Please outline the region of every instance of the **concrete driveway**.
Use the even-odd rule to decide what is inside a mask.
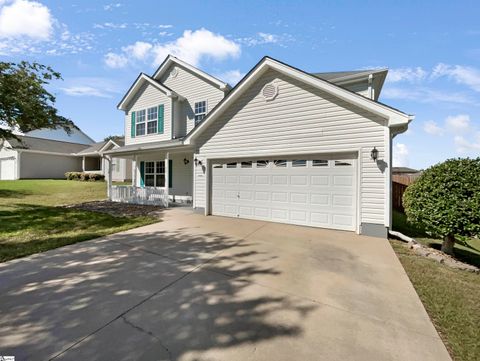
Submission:
[[[179,208],[163,211],[163,222],[103,238],[77,244],[0,265],[0,355],[15,355],[17,360],[262,360],[436,360],[451,360],[388,241],[342,232],[262,222],[203,216]]]

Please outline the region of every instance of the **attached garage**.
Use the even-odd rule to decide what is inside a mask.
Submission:
[[[12,180],[16,179],[15,157],[11,157],[7,158],[0,159],[0,180]]]
[[[283,157],[212,161],[211,194],[213,215],[236,217],[311,226],[354,231],[357,223],[356,218],[356,155],[351,154],[343,155],[330,155]]]

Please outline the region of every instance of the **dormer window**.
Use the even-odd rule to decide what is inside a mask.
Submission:
[[[204,119],[206,115],[207,109],[207,105],[206,101],[202,101],[198,102],[195,102],[194,110],[195,112],[195,116],[194,121],[195,119],[195,125],[196,125]]]

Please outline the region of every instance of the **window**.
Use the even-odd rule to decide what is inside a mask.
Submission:
[[[196,102],[194,106],[195,116],[195,125],[196,125],[205,118],[207,110],[207,108],[206,101],[199,101],[201,102]]]
[[[147,134],[150,134],[157,133],[158,110],[158,108],[156,107],[152,107],[147,109]]]
[[[165,161],[146,161],[145,164],[145,173],[144,180],[145,186],[156,187],[165,187]]]
[[[136,118],[136,135],[145,135],[145,110],[139,110],[135,112]]]
[[[312,166],[315,167],[328,167],[328,160],[313,160],[312,162]]]
[[[273,162],[276,168],[277,167],[286,167],[287,165],[287,161],[285,160],[274,160]]]
[[[255,163],[257,164],[257,168],[264,168],[268,166],[269,162],[268,160],[259,160]]]
[[[235,168],[237,167],[237,163],[235,162],[231,162],[233,163],[227,163],[226,167],[229,168]]]
[[[306,160],[293,160],[292,163],[292,167],[306,167]]]
[[[244,161],[242,162],[241,163],[241,168],[252,168],[252,161]]]
[[[335,166],[352,166],[352,163],[347,161],[340,161],[336,160],[335,162]]]
[[[223,164],[215,164],[214,163],[213,168],[223,168]]]

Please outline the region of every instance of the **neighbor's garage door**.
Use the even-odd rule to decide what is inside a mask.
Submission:
[[[356,209],[355,160],[352,155],[349,159],[313,157],[299,158],[294,159],[278,158],[236,161],[214,161],[212,165],[212,214],[216,215],[254,219],[346,230],[356,230]]]
[[[14,180],[15,178],[15,159],[0,159],[0,180]]]

